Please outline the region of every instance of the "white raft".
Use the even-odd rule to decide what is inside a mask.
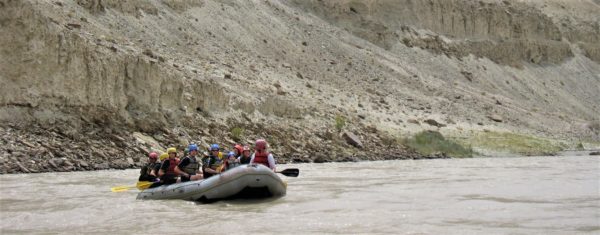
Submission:
[[[246,198],[259,198],[280,197],[285,195],[287,186],[277,174],[267,167],[262,165],[241,165],[225,172],[200,181],[192,181],[146,189],[138,194],[137,199],[147,200],[178,199],[204,202],[208,202],[225,199]]]

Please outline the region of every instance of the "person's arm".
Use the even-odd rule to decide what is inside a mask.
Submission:
[[[199,175],[202,176],[203,174],[203,165],[200,165],[200,166],[197,171],[197,174],[195,175]]]
[[[158,175],[159,173],[160,167],[162,164],[163,163],[159,164],[153,167],[153,169],[151,171],[151,175],[155,176],[156,177],[160,176]]]
[[[253,164],[254,162],[255,155],[254,152],[251,156],[251,158],[249,164]]]
[[[211,158],[209,157],[204,161],[206,162],[203,162],[202,170],[207,173],[214,174],[218,174],[218,172],[209,167],[211,162]]]
[[[274,158],[272,154],[269,154],[268,157],[268,161],[270,168],[274,171],[276,171],[276,167]]]
[[[188,163],[189,165],[189,158],[184,158],[180,163],[178,166],[176,166],[174,170],[177,175],[182,175],[187,177],[188,179],[190,176],[189,174],[182,171],[181,169],[185,167]]]
[[[208,168],[208,167],[204,169],[207,173],[214,174],[218,174],[219,172],[211,168]]]
[[[169,165],[170,162],[167,160],[165,161],[161,164],[161,166],[159,172],[159,177],[162,177],[165,173],[166,169],[168,169]]]
[[[179,166],[176,166],[174,170],[177,175],[186,176],[188,178],[189,178],[189,174],[186,173],[181,170],[180,170]]]

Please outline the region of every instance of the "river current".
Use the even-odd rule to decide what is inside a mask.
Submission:
[[[136,201],[137,189],[116,193],[109,191],[114,186],[135,184],[139,170],[117,170],[88,172],[0,175],[0,234],[76,234],[85,233],[108,234],[510,234],[600,234],[600,158],[589,156],[551,157],[487,158],[387,161],[348,163],[303,164],[278,165],[278,169],[300,168],[300,176],[296,178],[282,176],[288,183],[287,196],[272,200],[250,201],[227,201],[205,204],[176,200],[160,201]]]

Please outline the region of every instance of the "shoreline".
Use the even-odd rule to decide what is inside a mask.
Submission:
[[[78,130],[55,126],[46,128],[35,125],[25,126],[6,125],[0,127],[0,153],[0,174],[58,172],[89,171],[113,169],[139,169],[146,163],[148,153],[152,151],[162,153],[167,147],[176,146],[182,157],[183,148],[190,142],[199,144],[203,148],[211,143],[217,143],[227,150],[236,143],[226,134],[216,134],[206,139],[206,133],[219,133],[211,130],[195,134],[164,130],[152,134],[136,132],[118,127],[94,127]],[[301,133],[297,135],[306,136],[302,142],[287,136],[295,136],[284,129],[268,130],[274,135],[270,138],[271,151],[275,156],[278,164],[374,161],[383,160],[409,160],[454,158],[443,152],[436,152],[432,154],[421,154],[404,146],[398,138],[391,142],[385,134],[371,129],[358,127],[353,132],[362,134],[354,141],[360,141],[360,146],[346,138],[341,137],[342,133],[334,134],[328,129],[321,133],[316,130],[303,130],[309,134]],[[559,151],[553,154],[518,154],[493,151],[485,152],[475,151],[473,157],[503,157],[540,156],[562,156],[574,152],[581,155],[588,155],[596,150],[585,150],[583,151]],[[263,135],[256,134],[240,142],[252,145],[252,140]],[[218,130],[229,129],[228,126],[215,126]],[[255,133],[260,133],[258,130],[247,129]],[[289,146],[293,144],[303,147]]]

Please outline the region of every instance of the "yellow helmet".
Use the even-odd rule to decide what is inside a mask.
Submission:
[[[167,151],[168,154],[173,153],[177,153],[177,152],[176,148],[172,147],[170,148],[168,148]]]
[[[162,161],[168,158],[168,156],[169,158],[168,153],[165,153],[161,154],[159,158],[160,160],[161,161]]]

